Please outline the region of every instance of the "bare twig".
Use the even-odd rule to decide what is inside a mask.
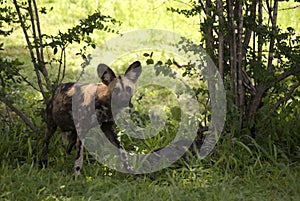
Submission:
[[[36,39],[37,37],[35,24],[34,19],[32,7],[32,1],[30,0],[28,0],[28,12],[30,16],[30,20],[31,24],[32,32],[34,40],[34,42],[33,40],[35,46],[34,48],[36,52],[36,56],[38,60],[37,64],[38,62],[38,65],[41,61],[40,55],[38,47],[38,41]]]
[[[181,65],[174,59],[173,58],[173,63],[177,68],[181,68],[189,66],[187,65],[183,64],[185,65]]]
[[[63,56],[64,52],[64,48],[62,46],[61,51],[60,58],[59,59],[59,63],[57,77],[57,82],[59,85],[61,73],[62,61]]]
[[[300,5],[296,5],[286,8],[279,9],[279,11],[290,10],[295,9],[299,7],[300,7]]]
[[[44,64],[45,62],[44,61],[43,46],[42,36],[41,31],[39,19],[37,5],[35,0],[32,0],[34,6],[35,14],[36,24],[37,26],[38,36],[40,44],[40,61]],[[48,75],[43,75],[46,76]]]
[[[204,5],[202,1],[200,0],[198,0],[198,2],[200,5],[202,9],[205,13],[205,15],[208,15],[207,10],[206,10]]]
[[[41,77],[38,69],[38,65],[36,62],[36,57],[34,54],[32,45],[28,35],[26,26],[20,10],[20,7],[17,1],[18,0],[13,0],[14,5],[16,9],[21,26],[25,37],[26,42],[28,46],[29,51],[33,65],[34,65],[34,69],[37,79],[37,81],[39,88],[44,100],[46,100],[46,95],[44,91],[44,89],[42,83]]]
[[[242,74],[243,78],[243,83],[244,85],[249,91],[252,96],[255,96],[256,92],[256,89],[253,85],[249,77],[245,71],[243,70],[242,69],[243,76]]]
[[[50,80],[49,79],[47,70],[45,66],[44,56],[43,49],[44,48],[43,45],[41,29],[40,24],[39,18],[37,5],[35,0],[32,0],[34,7],[35,17],[37,30],[38,36],[39,37],[35,39],[38,39],[40,44],[39,43],[40,52],[39,50],[39,55],[40,61],[43,66],[42,67],[42,73],[46,82],[48,90],[49,89],[51,88]],[[37,46],[36,48],[38,48]]]
[[[62,76],[60,83],[62,82],[65,76],[66,66],[66,56],[65,47],[64,49],[64,53],[63,57],[64,61],[63,69]]]
[[[20,74],[19,75],[22,79],[24,82],[25,82],[35,90],[39,92],[41,91],[30,82],[27,80],[27,78]]]
[[[5,99],[0,97],[0,101],[2,102],[14,112],[23,120],[25,124],[31,128],[34,132],[37,132],[37,129],[27,116],[24,114],[14,106],[8,101]]]

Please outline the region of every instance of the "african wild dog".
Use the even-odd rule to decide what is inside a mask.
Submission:
[[[120,109],[129,105],[133,92],[132,88],[140,75],[142,70],[140,62],[136,61],[129,66],[124,75],[120,76],[116,76],[110,68],[104,64],[100,64],[97,70],[99,78],[103,81],[99,84],[91,84],[69,83],[59,85],[54,92],[47,105],[46,110],[46,121],[47,125],[44,138],[41,158],[40,159],[40,168],[47,164],[48,146],[51,137],[58,127],[62,130],[64,144],[66,139],[66,135],[65,132],[72,132],[69,136],[69,144],[66,150],[67,154],[71,152],[73,146],[76,145],[75,177],[79,175],[82,167],[83,159],[83,153],[84,137],[88,130],[99,124],[101,129],[112,144],[116,146],[119,150],[120,157],[123,162],[125,168],[128,172],[132,172],[133,169],[129,162],[127,157],[124,153],[115,133],[113,127],[114,123],[111,105],[112,96],[117,97],[117,107]],[[78,122],[74,123],[72,108],[78,113],[83,120]],[[78,99],[76,103],[80,104],[79,108],[72,107],[72,97]],[[92,108],[94,108],[97,117],[91,115]],[[82,124],[83,121],[85,125],[76,125],[78,124]],[[77,136],[84,136],[80,138]],[[92,95],[94,90],[94,96]]]

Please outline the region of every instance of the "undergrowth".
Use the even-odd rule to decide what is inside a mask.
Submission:
[[[120,173],[110,169],[94,160],[86,151],[82,174],[74,181],[73,174],[74,151],[65,158],[60,134],[55,135],[49,148],[49,168],[39,170],[35,161],[40,150],[35,148],[36,144],[35,139],[24,134],[20,136],[9,133],[1,132],[0,142],[1,146],[1,167],[0,200],[248,200],[299,200],[300,178],[300,168],[299,163],[291,163],[279,156],[275,156],[274,151],[266,150],[254,142],[247,145],[239,139],[234,139],[224,136],[211,155],[202,160],[188,153],[186,159],[181,159],[168,168],[152,173],[141,175],[133,175]]]

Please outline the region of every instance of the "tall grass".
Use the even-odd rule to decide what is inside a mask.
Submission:
[[[73,156],[67,156],[67,159],[63,159],[62,147],[60,150],[58,140],[61,136],[56,136],[54,140],[55,147],[51,147],[50,165],[47,169],[39,170],[31,156],[25,154],[29,144],[23,146],[25,150],[10,150],[1,161],[1,167],[0,200],[246,200],[279,200],[299,200],[300,196],[299,191],[300,167],[295,164],[290,165],[277,162],[272,154],[250,148],[237,139],[233,140],[234,151],[227,147],[225,141],[218,145],[214,153],[200,162],[194,157],[189,157],[185,160],[181,160],[169,168],[157,172],[144,175],[128,175],[110,170],[92,159],[85,159],[82,173],[77,180],[72,180],[72,172]],[[1,143],[7,150],[11,145],[7,144],[8,137],[1,136]],[[21,158],[16,158],[17,153],[24,156]],[[258,150],[262,148],[254,144]]]

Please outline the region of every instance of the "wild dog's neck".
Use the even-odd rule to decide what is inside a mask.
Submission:
[[[116,84],[116,82],[114,79],[108,86],[102,83],[101,83],[97,85],[96,97],[96,104],[99,103],[106,105],[110,105],[112,93],[114,88]]]

